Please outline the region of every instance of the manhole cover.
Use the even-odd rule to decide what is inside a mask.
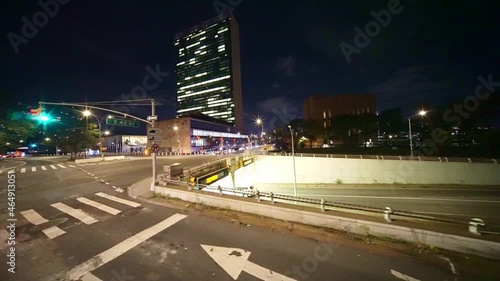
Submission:
[[[124,217],[128,217],[133,216],[139,214],[142,210],[142,208],[135,208],[137,209],[132,209],[128,211],[123,212],[121,215]]]
[[[33,239],[34,238],[30,235],[26,233],[21,233],[16,235],[16,241],[19,242],[25,242]]]
[[[57,218],[59,219],[54,219],[42,224],[34,226],[30,229],[31,232],[35,232],[40,231],[47,228],[60,225],[64,223],[69,219],[65,218]]]

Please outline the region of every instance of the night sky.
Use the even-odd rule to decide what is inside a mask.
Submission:
[[[258,115],[264,116],[266,126],[302,116],[302,102],[308,96],[316,93],[337,94],[372,93],[376,95],[378,111],[401,105],[409,114],[419,104],[443,104],[472,95],[478,82],[477,77],[492,74],[494,81],[500,81],[499,63],[498,26],[495,20],[499,5],[494,1],[401,1],[402,12],[393,15],[389,24],[381,30],[359,54],[353,54],[348,64],[339,45],[343,42],[354,46],[355,26],[362,28],[374,18],[369,12],[385,9],[391,1],[348,0],[344,1],[289,1],[221,0],[214,3],[240,3],[232,10],[239,24],[242,61],[243,101],[246,127],[254,129],[252,119]],[[132,88],[141,84],[148,65],[170,74],[155,90],[148,92],[148,97],[153,97],[164,104],[157,111],[161,120],[175,117],[175,86],[173,38],[176,33],[218,15],[213,1],[93,1],[71,0],[60,8],[27,44],[20,44],[17,55],[8,38],[9,31],[22,36],[22,17],[26,16],[31,21],[34,13],[42,9],[35,1],[6,0],[3,7],[2,42],[2,94],[35,105],[39,100],[52,101],[96,101],[121,99],[122,94],[129,94]],[[136,108],[130,112],[142,116],[148,114],[149,108]]]

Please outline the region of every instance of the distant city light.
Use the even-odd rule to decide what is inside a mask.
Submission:
[[[110,133],[107,129],[104,134],[107,135],[111,134]]]
[[[45,141],[50,141],[50,138],[45,138]]]

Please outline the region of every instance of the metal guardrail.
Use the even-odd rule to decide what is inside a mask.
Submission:
[[[482,230],[486,229],[486,224],[480,218],[471,218],[470,220],[459,218],[453,218],[442,216],[438,216],[425,213],[407,211],[403,210],[394,210],[389,207],[383,208],[339,202],[329,201],[322,199],[316,199],[301,197],[297,197],[290,195],[278,194],[271,192],[262,192],[253,189],[239,188],[230,188],[218,186],[214,184],[209,185],[189,183],[185,181],[173,180],[163,180],[159,181],[166,185],[170,184],[184,186],[189,190],[198,189],[205,189],[216,193],[230,195],[237,195],[247,197],[255,197],[259,202],[263,199],[270,201],[274,204],[277,200],[286,203],[300,203],[309,204],[318,207],[324,212],[328,209],[345,209],[368,212],[382,214],[387,222],[392,222],[392,216],[396,216],[419,219],[467,226],[470,232],[479,236]]]
[[[295,157],[306,157],[329,158],[359,159],[393,160],[404,160],[423,161],[446,162],[454,162],[477,163],[483,163],[498,164],[499,160],[498,159],[476,158],[469,158],[447,157],[429,157],[413,156],[415,157],[407,156],[381,155],[363,155],[341,154],[325,154],[303,153],[295,153]],[[286,152],[254,152],[255,155],[280,156],[292,156],[292,153]]]

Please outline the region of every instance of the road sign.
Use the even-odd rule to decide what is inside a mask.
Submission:
[[[252,275],[261,280],[272,281],[296,281],[296,280],[280,274],[258,265],[252,262],[248,261],[251,252],[242,249],[232,248],[228,248],[205,245],[200,245],[214,261],[220,266],[236,281],[243,270],[244,271],[251,275]]]
[[[154,116],[148,116],[147,119],[149,121],[157,121],[158,117],[157,119],[157,115],[152,115]]]
[[[148,131],[147,135],[150,136],[162,136],[163,132],[162,129],[153,128],[149,128]]]
[[[135,127],[135,128],[139,127],[139,121],[127,119],[117,118],[113,117],[111,118],[107,118],[106,120],[106,124],[111,125],[121,126],[130,127]]]
[[[154,136],[148,136],[148,141],[155,141],[156,137]]]
[[[154,144],[153,146],[152,144],[152,150],[154,153],[158,153],[160,150],[160,146],[158,144]]]

